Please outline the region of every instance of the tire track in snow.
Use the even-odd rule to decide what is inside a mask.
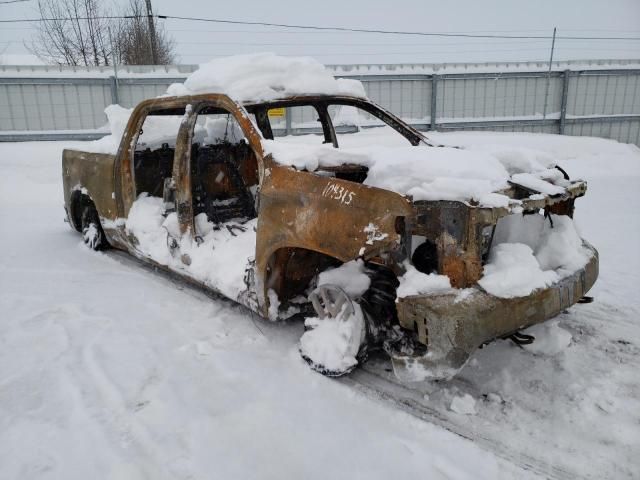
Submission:
[[[558,480],[567,480],[577,478],[574,474],[556,466],[551,466],[525,453],[512,449],[506,444],[489,437],[480,436],[467,429],[461,424],[456,424],[437,410],[421,402],[422,393],[398,382],[394,382],[376,372],[375,368],[368,363],[350,374],[337,380],[373,400],[385,403],[393,408],[398,408],[418,419],[441,427],[458,436],[475,443],[482,448],[505,460],[533,473]],[[200,297],[200,294],[222,304],[245,312],[248,320],[252,313],[245,307],[215,293],[190,283],[176,274],[146,264],[140,260],[118,251],[109,251],[108,256],[125,265],[138,267],[139,265],[156,277],[176,282],[184,292]],[[454,379],[448,384],[466,390],[472,390],[465,380]],[[264,321],[260,326],[270,336],[278,333],[268,327],[274,323]]]
[[[74,378],[67,380],[69,387],[76,392],[78,401],[83,405],[80,411],[86,412],[88,419],[97,428],[97,433],[105,438],[107,444],[113,450],[125,450],[127,457],[132,459],[139,473],[150,478],[165,478],[163,471],[159,466],[163,465],[163,455],[154,448],[155,442],[142,422],[136,420],[136,414],[139,408],[128,403],[119,387],[102,366],[99,359],[100,341],[110,321],[109,317],[84,312],[73,320],[86,325],[87,329],[80,325],[80,331],[74,329],[73,334],[67,326],[67,332],[71,339],[71,347],[74,351],[72,361],[68,363],[68,374]]]
[[[353,371],[350,375],[340,378],[339,381],[357,390],[370,397],[394,407],[398,408],[420,420],[428,422],[443,428],[452,433],[471,441],[482,448],[491,452],[500,458],[518,466],[523,469],[548,478],[560,480],[570,480],[579,478],[576,474],[556,465],[550,465],[524,452],[513,449],[507,444],[489,436],[483,435],[475,429],[470,428],[462,422],[455,422],[447,415],[425,403],[422,392],[414,390],[399,382],[391,380],[390,376],[380,374],[379,366],[374,367],[368,364]],[[458,387],[462,391],[469,391],[469,385],[461,380],[454,379],[447,382],[449,387]]]

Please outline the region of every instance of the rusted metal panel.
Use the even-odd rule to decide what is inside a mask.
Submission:
[[[262,148],[262,136],[247,113],[254,113],[263,134],[270,135],[267,110],[275,107],[308,104],[314,105],[322,118],[325,141],[338,145],[326,108],[330,104],[354,105],[365,109],[398,130],[414,145],[428,142],[421,134],[368,101],[349,97],[317,96],[296,97],[258,104],[241,105],[225,95],[207,94],[194,96],[158,98],[142,102],[132,113],[116,156],[65,150],[63,160],[65,206],[71,210],[73,192],[84,188],[95,204],[102,219],[112,221],[103,227],[113,245],[153,263],[137,250],[135,238],[127,237],[124,222],[137,195],[133,167],[134,151],[145,117],[163,111],[185,116],[177,133],[171,182],[175,187],[176,207],[181,234],[195,238],[191,159],[194,128],[198,114],[221,109],[231,114],[241,127],[253,153],[253,171],[243,173],[258,184],[258,202],[254,281],[246,287],[258,300],[250,306],[269,316],[269,290],[273,289],[282,302],[302,292],[316,274],[328,267],[359,258],[372,263],[385,265],[396,277],[404,273],[404,261],[411,255],[411,236],[423,236],[435,247],[437,273],[448,276],[454,288],[475,288],[475,294],[458,301],[455,294],[414,296],[400,299],[396,305],[399,325],[417,334],[418,340],[429,348],[429,356],[415,361],[438,362],[456,368],[463,364],[473,350],[483,343],[552,317],[576,301],[594,284],[598,271],[598,253],[592,249],[592,258],[584,269],[547,289],[539,290],[527,297],[502,299],[491,296],[477,287],[496,223],[502,217],[513,212],[507,208],[488,208],[458,201],[417,201],[393,192],[363,185],[367,167],[352,165],[322,168],[315,172],[303,171],[276,163]],[[575,198],[585,195],[586,182],[571,182],[563,194],[555,196],[540,195],[514,183],[502,192],[518,202],[523,212],[541,211],[572,216]]]
[[[114,169],[115,159],[114,155],[87,152],[65,149],[63,153],[63,188],[65,205],[70,212],[71,208],[71,197],[74,191],[85,192],[93,201],[99,214],[102,219],[113,220],[117,219],[117,211],[114,181]]]
[[[408,361],[423,362],[427,368],[437,365],[446,365],[455,369],[460,368],[472,352],[481,345],[495,339],[509,335],[529,326],[542,322],[557,315],[583,297],[597,280],[599,266],[598,253],[594,248],[585,243],[590,253],[590,259],[584,268],[565,278],[550,287],[534,291],[530,296],[511,298],[499,298],[482,291],[478,286],[472,294],[462,299],[457,298],[457,293],[411,296],[398,300],[397,306],[399,323],[405,328],[418,332],[418,340],[427,346],[429,353],[428,358],[416,358]]]
[[[288,248],[299,248],[318,252],[343,262],[361,257],[367,258],[375,256],[386,250],[395,250],[400,246],[402,239],[400,234],[396,232],[396,218],[412,216],[412,208],[409,199],[392,192],[331,177],[325,177],[279,165],[267,158],[265,162],[266,169],[261,191],[256,250],[256,263],[258,275],[265,289],[269,287],[268,277],[279,273],[268,269],[269,261],[278,250]],[[277,261],[278,269],[283,266]],[[264,290],[261,295],[266,296]]]

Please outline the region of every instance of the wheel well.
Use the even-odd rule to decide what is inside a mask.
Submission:
[[[313,277],[328,268],[338,266],[343,263],[334,257],[315,251],[302,248],[286,247],[277,250],[272,254],[267,264],[266,287],[265,292],[273,288],[281,302],[291,299],[303,293],[306,289]]]
[[[95,209],[95,205],[89,196],[83,193],[79,189],[72,192],[70,200],[70,216],[73,222],[73,226],[78,232],[82,232],[81,221],[82,211],[85,206],[93,206]]]

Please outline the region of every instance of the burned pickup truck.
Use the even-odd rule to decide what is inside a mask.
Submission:
[[[551,318],[582,299],[598,277],[598,252],[578,236],[572,221],[575,199],[585,194],[586,182],[570,179],[563,170],[536,161],[435,145],[412,127],[362,96],[325,94],[299,94],[261,100],[235,100],[225,93],[165,96],[142,102],[132,111],[115,152],[104,153],[64,150],[62,162],[65,206],[69,223],[92,249],[117,248],[239,302],[268,319],[306,316],[306,330],[300,342],[300,353],[313,368],[328,375],[346,374],[376,348],[388,352],[397,371],[408,379],[450,375],[462,367],[474,350],[490,340],[515,335],[522,329]]]

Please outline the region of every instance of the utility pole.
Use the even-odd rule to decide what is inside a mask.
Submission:
[[[113,89],[112,94],[112,100],[115,104],[119,104],[119,95],[118,91],[119,87],[118,82],[118,74],[117,65],[116,52],[110,27],[108,27],[108,33],[111,46],[112,57],[112,61],[114,70]]]
[[[550,77],[552,68],[552,64],[554,51],[557,27],[554,27],[552,41],[550,57],[549,64],[548,73],[546,82],[544,102],[543,115],[543,120],[546,119],[546,115],[548,102],[548,97],[550,82]]]
[[[146,7],[147,11],[148,25],[150,36],[150,44],[152,56],[153,65],[157,65],[158,61],[157,57],[156,44],[156,34],[151,3],[151,0],[146,0]]]

